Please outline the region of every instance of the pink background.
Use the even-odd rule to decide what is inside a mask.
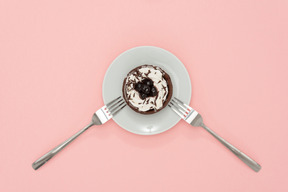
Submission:
[[[246,191],[276,192],[288,191],[288,138],[288,98],[287,78],[288,62],[288,4],[286,0],[252,0],[236,1],[224,0],[188,1],[151,0],[95,1],[89,0],[73,1],[1,0],[0,5],[0,126],[1,130],[0,151],[0,192],[26,191],[31,192],[66,191],[72,192],[85,191],[162,192],[214,191],[241,192]],[[191,127],[182,122],[165,133],[152,136],[140,136],[125,131],[112,121],[102,126],[90,129],[62,152],[37,171],[32,170],[31,163],[53,147],[89,123],[91,114],[103,105],[101,88],[104,75],[109,65],[118,54],[130,48],[142,45],[154,45],[171,51],[184,63],[191,77],[193,91],[191,105],[202,114],[207,125],[262,164],[262,169],[258,174],[252,171],[203,129]]]

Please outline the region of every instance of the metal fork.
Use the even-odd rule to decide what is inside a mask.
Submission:
[[[256,172],[258,172],[261,168],[261,167],[258,163],[225,140],[210,129],[203,123],[203,120],[200,114],[192,108],[180,100],[174,97],[168,105],[170,108],[189,124],[196,127],[202,127],[207,131],[231,151],[241,160],[252,169]]]
[[[33,169],[37,170],[39,168],[43,165],[69,144],[89,128],[94,125],[101,125],[105,123],[109,120],[122,109],[126,106],[126,104],[124,100],[120,96],[118,97],[101,108],[93,114],[91,123],[65,141],[48,152],[37,160],[32,164]]]

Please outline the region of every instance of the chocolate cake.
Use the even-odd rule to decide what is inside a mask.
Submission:
[[[123,95],[124,99],[130,108],[131,108],[136,112],[143,114],[152,114],[158,112],[164,108],[168,104],[170,100],[172,95],[173,89],[170,77],[164,70],[159,67],[151,65],[143,65],[138,67],[137,67],[130,71],[127,76],[124,80],[123,85]]]

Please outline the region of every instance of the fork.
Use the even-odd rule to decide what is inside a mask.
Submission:
[[[42,166],[59,152],[63,149],[74,140],[83,133],[89,128],[94,125],[101,125],[105,123],[118,113],[118,112],[126,106],[125,102],[120,96],[110,102],[106,105],[105,105],[94,113],[92,117],[91,123],[89,124],[85,127],[69,138],[65,141],[48,152],[37,160],[32,164],[33,169],[36,170]]]
[[[196,111],[192,108],[180,100],[174,97],[168,105],[170,108],[189,124],[196,127],[202,127],[207,131],[219,141],[232,152],[241,160],[252,169],[256,172],[258,172],[261,168],[261,166],[255,161],[247,155],[242,152],[231,144],[218,135],[213,131],[206,126],[203,122],[202,116]]]

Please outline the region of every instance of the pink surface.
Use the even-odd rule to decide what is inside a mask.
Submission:
[[[222,0],[216,1],[139,1],[88,1],[40,1],[0,0],[0,119],[1,136],[0,145],[0,192],[9,192],[88,191],[159,192],[214,191],[241,192],[246,191],[276,192],[288,191],[288,146],[288,125],[287,121],[288,97],[287,79],[288,61],[288,4],[286,0],[264,1],[253,0],[237,1]],[[152,45],[161,47],[174,53],[185,65],[191,77],[193,91],[191,105],[202,114],[207,125],[262,164],[262,169],[258,174],[252,171],[203,129],[190,127],[182,121],[172,129],[162,134],[151,136],[139,136],[125,131],[112,121],[102,126],[90,129],[62,152],[37,171],[32,170],[31,163],[53,147],[89,123],[92,113],[103,105],[101,87],[104,75],[109,65],[116,56],[127,49],[141,45]]]

